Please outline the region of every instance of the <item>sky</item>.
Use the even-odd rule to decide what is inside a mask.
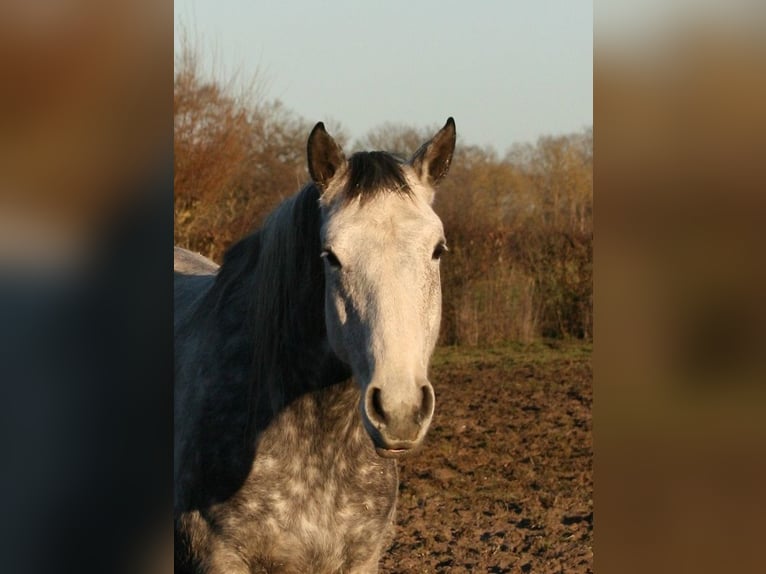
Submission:
[[[593,6],[591,0],[394,0],[363,2],[359,0],[175,0],[176,49],[183,29],[200,49],[207,68],[214,69],[217,77],[259,77],[265,84],[266,96],[281,100],[286,107],[310,121],[338,122],[353,141],[382,123],[440,127],[450,115],[455,118],[460,143],[494,147],[500,154],[516,143],[534,143],[540,136],[573,133],[592,125]]]

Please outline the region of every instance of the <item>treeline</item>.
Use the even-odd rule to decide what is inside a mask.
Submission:
[[[592,192],[593,142],[591,129],[572,135],[540,138],[536,144],[514,146],[501,158],[493,149],[459,144],[449,175],[441,185],[434,208],[444,221],[450,252],[442,259],[443,301],[442,344],[479,345],[550,338],[592,338]],[[227,247],[259,225],[266,214],[308,180],[304,147],[312,124],[274,101],[257,97],[258,90],[242,90],[240,96],[231,85],[202,80],[193,52],[186,50],[176,62],[174,93],[175,242],[220,261]],[[408,155],[440,127],[435,124],[424,129],[387,123],[351,144],[340,126],[329,123],[328,128],[348,152],[357,149],[382,149]]]

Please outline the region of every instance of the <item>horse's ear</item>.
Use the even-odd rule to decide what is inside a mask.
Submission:
[[[447,173],[451,163],[456,143],[456,131],[454,119],[450,116],[443,128],[429,141],[424,144],[413,156],[410,163],[420,178],[425,182],[432,184],[438,183]]]
[[[308,168],[312,179],[323,191],[329,182],[345,163],[346,159],[341,148],[327,132],[323,123],[319,121],[312,130],[308,138],[307,149]]]

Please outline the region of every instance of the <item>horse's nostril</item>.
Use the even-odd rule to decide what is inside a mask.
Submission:
[[[417,415],[417,422],[420,423],[425,419],[427,419],[431,414],[433,410],[434,400],[434,396],[432,388],[428,384],[421,387],[422,396],[421,405]]]
[[[380,388],[376,387],[372,389],[371,403],[372,409],[372,414],[379,420],[376,421],[384,424],[388,421],[384,410],[382,405],[381,392]]]

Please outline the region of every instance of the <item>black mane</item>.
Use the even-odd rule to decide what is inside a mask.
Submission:
[[[404,196],[412,196],[412,191],[408,183],[402,168],[404,164],[403,160],[389,153],[380,151],[357,152],[348,159],[348,176],[343,195],[347,202],[359,196],[362,203],[385,191],[398,193]]]

